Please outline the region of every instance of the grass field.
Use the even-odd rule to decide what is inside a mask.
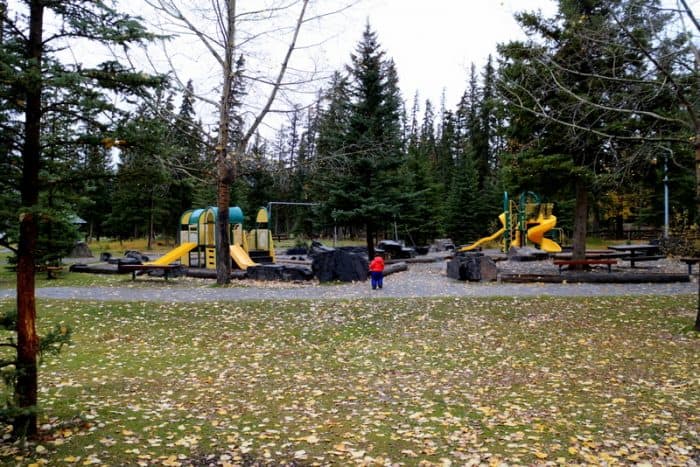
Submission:
[[[417,299],[358,301],[273,301],[188,304],[118,303],[40,301],[38,315],[43,331],[60,321],[74,328],[74,345],[42,366],[40,380],[42,440],[24,447],[0,443],[0,463],[66,465],[100,464],[131,465],[281,464],[452,465],[493,463],[686,464],[700,456],[700,339],[691,329],[698,297],[438,299]],[[0,309],[7,310],[13,303],[3,300]]]

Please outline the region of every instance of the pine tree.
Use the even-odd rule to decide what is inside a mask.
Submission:
[[[355,53],[351,55],[351,65],[347,68],[352,78],[349,120],[344,139],[346,149],[343,155],[345,171],[329,185],[329,198],[327,204],[334,212],[335,219],[342,224],[364,227],[368,252],[373,256],[375,234],[396,216],[399,206],[401,185],[398,170],[402,162],[401,119],[400,96],[395,68],[391,60],[385,60],[376,35],[368,24]]]
[[[479,206],[481,202],[481,195],[478,184],[478,172],[471,152],[467,151],[458,159],[447,199],[445,226],[447,233],[452,240],[458,244],[472,242],[481,236],[482,225],[479,220]]]
[[[324,93],[325,109],[321,111],[318,120],[318,131],[316,141],[316,154],[312,164],[312,178],[311,192],[314,199],[323,200],[327,199],[329,189],[334,185],[336,176],[345,168],[344,160],[346,156],[350,121],[350,90],[347,78],[336,72],[332,76],[328,91]],[[319,227],[333,226],[335,222],[334,213],[335,206],[329,203],[322,203],[316,210]]]
[[[209,154],[206,136],[200,121],[195,120],[196,115],[194,110],[195,94],[193,83],[189,80],[183,92],[179,109],[173,120],[170,131],[173,138],[173,159],[169,164],[169,170],[171,179],[170,196],[172,201],[168,206],[168,227],[177,228],[181,214],[185,211],[192,208],[211,204],[215,198],[215,187],[213,183],[215,170],[214,163]]]
[[[3,44],[0,71],[1,95],[8,98],[0,106],[8,117],[14,122],[11,149],[17,162],[21,153],[21,173],[17,192],[20,196],[21,204],[19,212],[11,218],[20,219],[17,255],[17,349],[15,397],[21,413],[13,420],[13,436],[37,436],[37,353],[39,349],[39,338],[36,332],[36,309],[34,280],[41,208],[40,195],[44,188],[40,177],[46,154],[42,139],[47,129],[46,124],[59,115],[92,116],[96,112],[87,109],[101,108],[100,114],[111,109],[111,99],[106,98],[101,90],[119,93],[129,93],[146,84],[157,84],[149,77],[111,60],[92,67],[63,64],[57,58],[57,51],[70,39],[81,38],[96,43],[121,46],[138,43],[151,37],[137,21],[110,8],[102,2],[79,0],[68,2],[48,2],[41,0],[29,0],[2,17]],[[56,15],[56,24],[62,24],[60,34],[44,37],[44,14]],[[46,106],[49,94],[62,100],[62,105]],[[102,135],[93,135],[92,139],[99,143]],[[76,143],[80,139],[72,138],[71,142]]]
[[[510,116],[509,141],[513,152],[519,152],[517,159],[518,167],[533,156],[541,162],[552,161],[546,167],[550,176],[549,184],[575,185],[574,258],[584,256],[589,200],[591,195],[601,191],[602,183],[634,180],[642,166],[649,166],[651,149],[658,149],[658,143],[676,144],[681,142],[679,126],[670,131],[666,123],[682,121],[683,108],[693,105],[685,97],[687,88],[683,85],[682,56],[691,57],[684,36],[669,37],[669,16],[661,10],[657,0],[574,1],[560,0],[557,17],[547,19],[538,14],[520,14],[517,19],[532,35],[533,41],[526,43],[512,43],[500,49],[507,61],[501,71],[499,90],[508,99]],[[674,111],[659,106],[656,98],[665,93],[685,103]],[[686,142],[691,134],[686,127]],[[663,48],[673,41],[674,47]]]

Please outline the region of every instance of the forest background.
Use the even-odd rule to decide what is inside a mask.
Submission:
[[[396,66],[369,22],[344,67],[322,84],[312,105],[294,103],[292,90],[315,83],[314,76],[289,65],[294,51],[307,46],[297,41],[305,26],[333,15],[328,2],[269,0],[261,10],[242,10],[237,0],[211,0],[209,8],[175,0],[143,0],[166,18],[155,32],[119,9],[120,2],[41,0],[0,2],[0,244],[17,254],[17,313],[6,322],[17,332],[17,358],[3,364],[15,366],[13,436],[37,436],[37,356],[50,341],[36,334],[35,274],[38,266],[60,260],[78,237],[76,219],[85,220],[87,237],[146,238],[174,238],[182,212],[193,207],[217,206],[217,284],[229,282],[228,206],[238,203],[249,216],[272,200],[315,203],[316,208],[273,212],[274,229],[310,238],[340,227],[345,236],[364,236],[371,256],[376,239],[397,231],[418,245],[446,235],[461,244],[494,229],[504,192],[534,191],[556,206],[560,226],[571,233],[574,259],[583,257],[588,229],[624,234],[626,224],[660,226],[663,185],[670,187],[673,234],[687,234],[697,222],[700,171],[699,54],[695,42],[700,26],[687,0],[558,0],[558,14],[522,13],[515,16],[530,39],[502,44],[481,70],[471,67],[467,87],[455,108],[429,101],[405,103]],[[131,51],[181,33],[200,40],[217,64],[210,74],[221,79],[215,97],[168,69],[147,73],[132,62]],[[280,62],[265,75],[245,47],[261,37],[280,38],[285,51]],[[271,139],[258,132],[265,117],[280,112],[279,102],[287,103],[286,121]],[[219,125],[205,129],[194,111],[196,100],[215,107]],[[97,45],[114,52],[102,62]],[[86,60],[63,58],[80,49]],[[53,336],[59,343],[68,337],[60,327]],[[178,51],[165,48],[171,58]]]
[[[248,218],[270,201],[320,203],[314,208],[274,208],[272,228],[278,234],[291,234],[303,239],[330,234],[336,226],[342,236],[377,238],[397,235],[410,244],[424,244],[443,236],[464,244],[497,229],[497,216],[503,209],[503,193],[537,192],[545,201],[554,203],[559,226],[570,236],[574,231],[577,197],[585,196],[586,232],[617,238],[664,224],[664,179],[670,190],[670,225],[676,236],[692,230],[697,217],[694,148],[698,77],[692,30],[696,23],[690,8],[672,8],[655,1],[626,0],[611,2],[560,1],[558,14],[548,18],[534,12],[515,15],[530,40],[501,44],[482,69],[473,65],[465,79],[468,84],[457,104],[403,97],[395,64],[370,24],[348,55],[347,66],[325,82],[307,81],[305,87],[319,84],[312,104],[289,102],[272,132],[256,132],[236,161],[237,178],[230,188],[231,205],[240,205]],[[90,239],[139,237],[175,239],[180,215],[187,209],[217,204],[216,146],[219,130],[203,125],[196,112],[198,93],[190,79],[185,86],[164,71],[159,82],[112,107],[111,89],[81,101],[83,119],[47,112],[42,123],[40,201],[47,214],[41,230],[45,241],[45,256],[63,255],[77,237],[75,216],[85,220],[81,234]],[[18,109],[12,86],[3,90],[0,198],[2,242],[9,247],[17,242],[21,161]],[[256,84],[243,53],[236,55],[228,121],[231,148],[240,142],[250,114],[245,104]],[[64,107],[73,92],[57,87],[45,89],[46,109]],[[6,27],[5,52],[12,52]],[[113,64],[129,70],[131,62]]]

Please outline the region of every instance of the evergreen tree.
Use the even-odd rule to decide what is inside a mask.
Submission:
[[[498,168],[498,161],[497,154],[500,147],[496,138],[496,131],[498,127],[496,92],[495,86],[496,74],[491,54],[488,59],[483,71],[482,78],[483,80],[479,116],[481,132],[485,141],[483,157],[487,160],[487,165],[489,169],[489,174],[485,178],[493,178]],[[481,182],[487,185],[487,182]]]
[[[146,75],[129,69],[114,61],[105,62],[93,67],[61,63],[57,58],[57,52],[73,37],[108,45],[127,46],[150,38],[139,22],[110,8],[102,2],[79,0],[68,2],[48,2],[41,0],[28,0],[2,16],[3,45],[0,49],[0,82],[3,89],[0,94],[4,98],[1,107],[6,117],[18,125],[11,125],[12,145],[4,146],[14,152],[13,159],[20,163],[21,173],[17,191],[21,205],[13,219],[20,219],[17,255],[17,348],[15,398],[20,412],[13,420],[13,436],[37,436],[37,353],[39,349],[39,339],[36,333],[35,272],[41,206],[40,195],[44,189],[40,176],[46,157],[46,146],[42,144],[42,135],[46,135],[47,123],[61,115],[83,116],[87,119],[96,114],[86,109],[101,108],[101,114],[109,109],[111,100],[105,97],[100,90],[106,88],[109,92],[128,93],[145,84],[156,84]],[[44,14],[56,15],[56,23],[61,25],[61,33],[44,37]],[[57,96],[63,105],[47,106],[47,95]],[[74,134],[69,142],[78,142]]]
[[[215,165],[211,153],[212,142],[210,136],[204,131],[201,121],[195,119],[196,115],[194,110],[195,94],[193,83],[189,80],[183,92],[180,107],[174,119],[172,131],[175,155],[168,165],[173,179],[171,190],[173,202],[171,208],[170,218],[176,223],[182,212],[195,207],[210,206],[216,198]]]
[[[121,135],[129,144],[122,148],[117,173],[111,213],[108,219],[108,224],[113,232],[118,233],[121,238],[130,238],[144,236],[148,237],[148,249],[155,237],[159,226],[166,226],[173,235],[182,209],[178,204],[177,212],[171,212],[168,208],[174,204],[171,189],[176,181],[170,165],[179,154],[179,148],[173,135],[173,126],[170,118],[173,114],[172,95],[164,96],[162,92],[158,92],[151,103],[142,105],[135,113],[136,117],[126,122],[119,130]]]
[[[328,200],[328,191],[335,181],[336,176],[344,170],[348,141],[348,134],[350,122],[350,90],[347,78],[337,72],[332,76],[328,91],[324,93],[325,109],[320,112],[318,124],[318,131],[316,143],[316,154],[312,166],[312,183],[311,190],[313,199]],[[334,206],[325,202],[316,209],[319,227],[335,225]]]
[[[482,225],[479,220],[479,206],[482,202],[478,184],[478,172],[471,152],[466,152],[458,159],[447,199],[445,226],[447,234],[458,244],[472,242],[482,235]]]
[[[328,185],[328,204],[334,212],[335,219],[342,224],[364,227],[368,252],[373,256],[375,234],[394,218],[399,208],[400,190],[399,168],[402,162],[401,117],[400,97],[394,63],[385,59],[375,34],[367,24],[362,38],[351,58],[352,63],[348,70],[352,78],[350,90],[351,94],[349,124],[345,132],[344,172]]]
[[[669,16],[661,11],[659,2],[654,0],[577,1],[560,0],[557,17],[547,19],[538,14],[520,14],[518,19],[537,41],[510,44],[500,50],[507,61],[502,69],[499,90],[508,100],[510,116],[509,145],[519,154],[513,160],[519,169],[531,162],[547,169],[550,185],[575,185],[574,258],[584,256],[589,200],[592,194],[600,193],[604,183],[634,180],[650,162],[649,149],[659,149],[653,144],[680,142],[678,127],[669,132],[665,126],[672,121],[679,122],[679,106],[669,113],[666,108],[658,106],[657,97],[665,93],[685,102],[683,107],[694,106],[684,97],[686,88],[682,83],[682,66],[667,67],[662,64],[678,63],[678,56],[689,53],[685,39],[664,37],[664,31],[668,31]],[[673,52],[664,48],[670,41],[675,43]]]

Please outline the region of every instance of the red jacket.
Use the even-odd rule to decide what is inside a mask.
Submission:
[[[376,256],[371,262],[369,266],[369,271],[372,272],[382,272],[384,269],[385,265],[384,261],[382,257]]]

